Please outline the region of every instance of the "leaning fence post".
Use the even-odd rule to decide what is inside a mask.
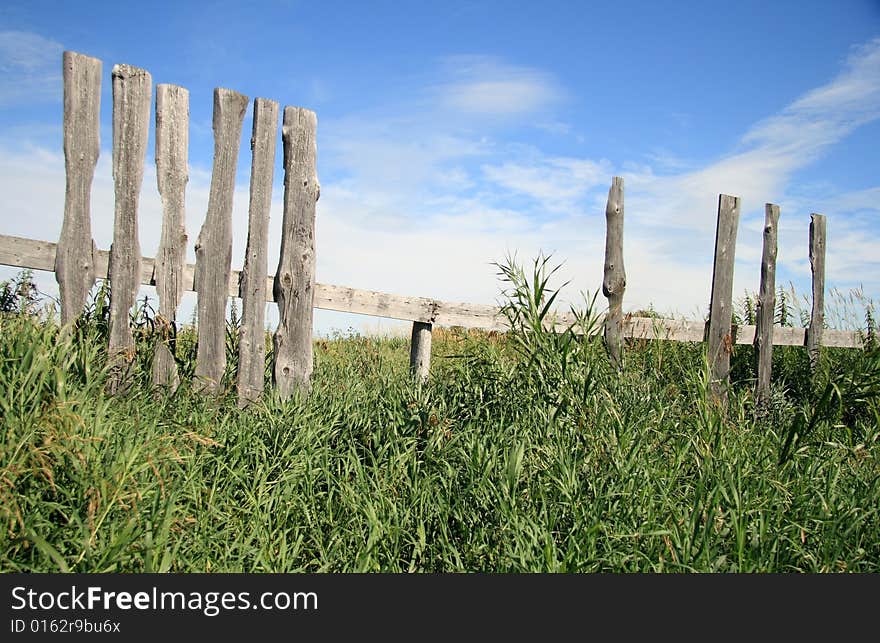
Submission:
[[[218,88],[214,90],[213,124],[214,140],[214,157],[207,213],[195,247],[196,257],[195,284],[198,295],[198,344],[196,364],[196,387],[207,392],[219,392],[226,365],[226,306],[228,298],[232,248],[232,214],[235,179],[243,120],[249,98],[230,89]]]
[[[777,249],[777,233],[780,210],[778,205],[767,203],[765,207],[765,225],[763,231],[763,244],[759,292],[756,309],[756,328],[754,342],[757,367],[757,380],[755,392],[755,401],[757,406],[763,405],[769,400],[772,365],[773,339],[773,328],[775,309],[775,280]]]
[[[251,141],[252,155],[247,246],[244,264],[240,279],[240,294],[242,301],[242,321],[239,338],[239,356],[237,390],[240,405],[258,399],[264,390],[265,365],[265,314],[267,295],[267,270],[268,230],[274,172],[279,106],[277,102],[257,97],[254,102],[252,137]]]
[[[603,294],[608,298],[609,308],[605,320],[605,340],[610,359],[615,368],[621,369],[622,332],[623,318],[622,307],[623,297],[626,286],[626,276],[623,258],[624,191],[623,177],[613,177],[606,204],[606,238],[603,289]]]
[[[114,65],[112,72],[113,110],[113,173],[115,192],[115,209],[113,243],[111,247],[108,274],[111,282],[109,355],[114,364],[107,384],[111,393],[128,387],[127,377],[135,355],[135,344],[130,325],[130,312],[134,304],[141,281],[141,253],[138,236],[138,207],[148,139],[151,101],[151,76],[146,70],[127,65]]]
[[[424,322],[414,321],[412,329],[410,359],[410,371],[413,378],[420,383],[425,383],[429,376],[431,352],[432,334],[432,324]]]
[[[282,399],[289,398],[295,389],[307,392],[310,388],[310,379],[313,368],[313,350],[312,341],[315,274],[315,219],[316,203],[320,194],[316,165],[316,113],[307,109],[287,106],[284,110],[282,133],[284,161],[284,208],[280,256],[273,289],[279,312],[279,323],[274,336],[274,355],[273,374],[278,393]]]
[[[719,196],[713,275],[708,332],[708,356],[710,364],[711,380],[710,384],[713,396],[718,401],[723,401],[722,394],[728,382],[730,366],[730,356],[733,347],[732,328],[732,295],[736,238],[740,208],[740,198],[723,194]]]
[[[806,344],[810,361],[811,371],[817,367],[823,332],[824,322],[825,259],[826,249],[826,217],[820,214],[812,213],[811,218],[809,237],[810,244],[809,253],[812,275],[812,308],[810,322],[805,334]]]
[[[158,189],[161,197],[163,213],[161,238],[154,266],[154,277],[159,303],[157,320],[162,338],[156,343],[153,363],[152,380],[155,385],[167,387],[173,392],[179,384],[177,364],[168,344],[171,337],[178,307],[183,293],[183,273],[186,261],[185,192],[188,175],[189,93],[185,88],[167,84],[158,84],[156,90],[156,150],[155,155]]]
[[[70,322],[79,316],[95,280],[94,245],[91,234],[90,207],[90,193],[99,151],[100,92],[102,65],[100,60],[70,51],[64,51],[62,60],[63,74],[63,142],[65,161],[66,183],[63,225],[57,248],[54,269],[60,292],[62,325]]]

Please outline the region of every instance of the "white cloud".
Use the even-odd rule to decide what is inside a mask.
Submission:
[[[33,33],[16,31],[2,31],[0,35],[0,107],[16,104],[32,104],[45,101],[59,101],[62,96],[61,69],[63,47],[60,43]]]
[[[456,56],[445,59],[445,65],[452,80],[435,87],[438,103],[447,109],[468,114],[492,116],[506,116],[531,113],[546,108],[562,98],[563,93],[550,75],[533,68],[505,64],[493,58],[484,56]]]

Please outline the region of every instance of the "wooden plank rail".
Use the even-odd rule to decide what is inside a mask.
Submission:
[[[463,328],[504,331],[507,327],[498,308],[490,305],[446,302],[422,297],[415,297],[315,283],[314,307],[320,309],[385,317],[407,321],[415,321],[443,326],[459,326]],[[661,318],[624,317],[623,334],[625,338],[650,340],[655,339],[689,342],[703,342],[707,326],[704,322]],[[47,271],[53,271],[57,244],[50,242],[0,234],[0,264],[19,268]],[[822,345],[827,347],[862,348],[862,334],[858,331],[824,329]],[[805,329],[774,326],[773,345],[805,346]],[[755,335],[755,325],[732,326],[733,343],[743,345],[753,344]],[[154,260],[145,256],[141,263],[141,284],[154,286],[153,270]],[[108,252],[98,249],[95,253],[96,274],[98,278],[107,278]],[[229,279],[228,296],[238,297],[240,273],[233,270]],[[187,264],[184,269],[183,290],[193,291],[193,264]],[[268,277],[266,294],[267,302],[274,302],[274,277]],[[558,316],[557,330],[564,330],[571,321],[569,313]]]

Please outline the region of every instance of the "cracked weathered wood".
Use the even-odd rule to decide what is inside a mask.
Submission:
[[[757,378],[755,392],[756,405],[761,406],[769,400],[771,379],[775,307],[775,275],[776,271],[778,224],[780,210],[778,205],[767,203],[765,207],[765,224],[763,230],[763,244],[759,290],[756,308],[756,327],[754,343]]]
[[[274,294],[279,310],[279,323],[274,336],[274,352],[273,375],[278,393],[282,399],[290,397],[296,389],[308,393],[313,365],[312,331],[313,327],[313,305],[315,290],[315,209],[320,193],[316,165],[316,114],[308,109],[287,106],[284,111],[282,132],[284,160],[284,208],[280,256],[274,286]]]
[[[67,324],[79,316],[95,280],[94,253],[95,246],[91,235],[90,202],[91,188],[100,145],[100,92],[102,68],[102,61],[71,51],[65,51],[62,58],[63,78],[63,140],[66,180],[64,215],[54,268],[57,281],[59,285],[62,323]]]
[[[177,309],[184,291],[183,281],[186,262],[185,191],[188,179],[189,94],[185,88],[167,84],[158,84],[156,90],[156,153],[157,182],[163,209],[161,238],[156,258],[153,279],[156,285],[159,307],[156,322],[160,332],[160,341],[156,342],[151,379],[155,385],[175,390],[179,384],[178,368],[170,346]]]
[[[810,361],[811,369],[815,369],[818,361],[824,326],[825,259],[826,249],[826,217],[820,214],[812,213],[809,231],[809,253],[812,275],[812,306],[810,322],[805,335],[805,339]]]
[[[736,239],[740,209],[740,198],[722,194],[719,198],[714,261],[710,306],[710,314],[707,333],[708,351],[712,393],[716,400],[723,401],[722,395],[728,383],[730,367],[730,357],[734,341],[732,334],[732,296]]]
[[[233,198],[243,119],[249,98],[230,89],[218,88],[214,90],[213,124],[214,140],[214,157],[207,213],[195,247],[196,256],[195,287],[198,294],[198,343],[196,363],[196,387],[207,392],[219,392],[226,365],[226,308],[231,267]]]
[[[622,308],[623,298],[626,286],[626,276],[623,257],[624,193],[624,183],[622,177],[613,177],[606,204],[606,239],[603,284],[603,294],[608,299],[609,307],[604,324],[604,334],[607,351],[614,367],[619,369],[622,365],[621,353],[622,347],[623,315]]]
[[[130,325],[130,315],[141,281],[141,254],[138,235],[138,208],[148,139],[151,98],[151,76],[146,70],[128,65],[114,65],[112,72],[113,112],[113,171],[115,199],[114,234],[110,253],[109,272],[110,286],[109,355],[112,365],[108,386],[111,393],[128,387],[128,377],[135,354],[135,344]]]
[[[240,283],[240,294],[242,301],[242,321],[240,331],[237,389],[239,404],[243,405],[260,397],[264,389],[265,367],[265,313],[267,294],[267,283],[268,229],[271,204],[278,125],[279,103],[258,97],[254,102],[253,127],[251,143],[252,153],[247,247]]]
[[[432,332],[432,324],[417,321],[413,323],[411,338],[410,365],[411,376],[419,383],[425,383],[428,379],[430,367]]]

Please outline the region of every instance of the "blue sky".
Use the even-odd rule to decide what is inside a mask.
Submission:
[[[64,186],[61,140],[61,51],[74,49],[104,62],[101,153],[93,193],[93,234],[100,248],[109,248],[112,226],[110,68],[119,62],[149,69],[155,83],[177,83],[191,90],[191,124],[187,224],[192,244],[204,218],[210,174],[212,89],[219,86],[312,109],[318,114],[318,171],[323,190],[317,213],[318,281],[458,301],[495,302],[500,291],[493,263],[514,250],[526,262],[542,250],[562,262],[569,301],[600,288],[604,245],[604,203],[613,174],[626,181],[626,310],[653,306],[661,312],[700,318],[708,309],[717,197],[722,192],[743,197],[735,276],[735,296],[757,289],[764,202],[781,204],[778,282],[809,292],[808,225],[811,211],[828,215],[828,284],[843,291],[860,286],[875,300],[880,296],[880,2],[865,0],[834,2],[541,2],[294,2],[134,3],[7,1],[0,9],[0,184],[4,200],[0,232],[55,241],[61,231]],[[141,200],[140,227],[143,254],[152,256],[158,244],[160,211],[151,142]],[[245,119],[235,200],[233,266],[241,266],[246,239],[250,112]],[[377,327],[374,319],[318,311],[317,330]],[[280,152],[277,162],[270,252],[277,252],[282,214]],[[43,275],[40,286],[53,293],[52,276]],[[0,268],[0,279],[15,273]]]

